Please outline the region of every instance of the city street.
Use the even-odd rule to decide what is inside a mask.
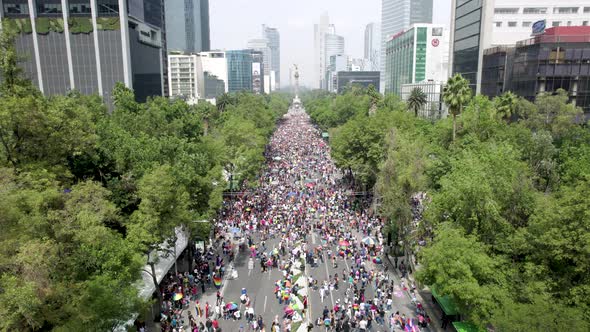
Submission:
[[[320,134],[310,123],[306,113],[291,109],[274,134],[267,155],[268,165],[260,180],[258,191],[233,198],[223,220],[218,223],[218,231],[232,239],[235,258],[232,264],[237,273],[237,278],[233,280],[230,266],[220,289],[224,307],[231,307],[234,302],[238,307],[226,313],[230,319],[218,318],[219,326],[225,331],[254,330],[257,324],[249,324],[244,314],[250,306],[258,323],[262,321],[267,331],[272,331],[271,327],[274,321],[279,331],[285,331],[287,326],[294,330],[305,331],[313,325],[312,331],[334,330],[339,331],[355,330],[368,323],[371,331],[390,331],[390,325],[394,320],[399,322],[397,329],[401,329],[402,321],[408,331],[429,331],[427,327],[418,328],[419,322],[429,319],[425,311],[419,312],[410,295],[411,286],[386,269],[383,260],[383,239],[381,235],[381,221],[353,208],[352,200],[347,195],[342,176],[330,160],[328,144],[321,140]],[[290,302],[289,307],[284,300],[281,304],[275,291],[287,281],[300,286],[297,294],[289,287],[280,287],[287,292],[285,299]],[[207,303],[214,308],[217,294],[211,288],[199,302],[203,306]],[[243,293],[248,294],[249,302],[240,301]],[[301,305],[307,293],[307,310]],[[237,309],[240,313],[240,320],[233,315]],[[262,264],[267,265],[267,271],[262,271]],[[305,267],[299,265],[300,261],[306,261]],[[195,312],[192,302],[190,312]]]

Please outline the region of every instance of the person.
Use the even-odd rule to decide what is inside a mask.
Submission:
[[[362,332],[366,332],[367,330],[368,322],[365,318],[364,316],[363,316],[358,325],[359,327],[359,331]]]
[[[325,288],[322,286],[319,290],[321,300],[322,304],[324,302],[325,292]]]
[[[199,317],[202,317],[203,314],[202,309],[198,300],[197,300],[195,304],[196,315]]]

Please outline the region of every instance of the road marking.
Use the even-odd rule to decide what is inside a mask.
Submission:
[[[350,269],[347,263],[347,258],[349,257],[346,257],[346,253],[344,257],[344,262],[346,267],[349,272],[350,270]],[[345,281],[344,279],[343,281]]]
[[[267,296],[265,294],[265,298],[263,308],[263,312],[266,312]]]
[[[329,276],[328,264],[328,260],[327,259],[324,259],[324,263],[326,271],[326,277],[328,280],[328,284],[330,283]],[[334,305],[334,301],[332,291],[329,287],[328,289],[328,293],[329,292],[332,304],[333,307]],[[322,251],[322,256],[325,258],[325,255]]]

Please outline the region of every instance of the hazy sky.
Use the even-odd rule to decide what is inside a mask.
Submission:
[[[238,49],[245,48],[248,39],[261,37],[262,31],[262,24],[278,28],[281,40],[281,86],[288,86],[289,67],[295,63],[299,65],[301,85],[314,86],[314,47],[313,24],[319,22],[319,18],[322,12],[328,12],[331,23],[336,25],[336,33],[345,37],[345,51],[347,55],[359,58],[363,57],[365,25],[373,21],[380,21],[381,0],[299,0],[295,1],[281,0],[210,0],[210,15],[211,45],[212,49]],[[449,25],[450,17],[450,0],[434,0],[434,22]]]

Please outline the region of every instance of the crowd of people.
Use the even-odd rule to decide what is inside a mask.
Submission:
[[[240,320],[242,315],[240,307],[244,307],[245,325],[240,323],[240,331],[293,331],[298,326],[304,326],[307,330],[368,331],[377,326],[392,331],[398,328],[407,331],[417,331],[428,324],[429,318],[416,300],[414,313],[410,318],[393,307],[394,297],[405,291],[412,293],[413,285],[395,284],[383,266],[383,221],[366,210],[366,202],[359,203],[350,195],[351,189],[330,158],[330,149],[304,112],[297,111],[287,114],[274,133],[265,152],[267,165],[254,189],[244,190],[227,201],[215,229],[215,234],[220,234],[224,249],[221,255],[211,252],[195,257],[195,271],[172,277],[162,290],[166,299],[163,306],[163,331],[169,331],[179,326],[178,313],[190,301],[197,301],[198,285],[204,289],[215,277],[224,272],[224,259],[232,261],[234,253],[232,242],[236,243],[237,250],[249,255],[248,270],[259,266],[262,273],[276,268],[282,272],[282,278],[274,282],[276,300],[284,309],[284,315],[266,323],[262,316],[256,315],[245,288],[240,298],[241,306],[234,302],[227,302],[219,293],[217,304],[197,303],[195,315],[190,314],[190,331],[218,331],[223,323],[216,319]],[[309,291],[318,293],[323,304],[328,294],[338,294],[334,304],[317,309],[312,313],[308,311]],[[330,264],[334,273],[324,279],[311,276],[320,263]],[[270,238],[279,243],[274,249],[267,248],[266,243]],[[205,316],[207,324],[198,323],[195,317]],[[310,268],[306,277],[303,271]]]

